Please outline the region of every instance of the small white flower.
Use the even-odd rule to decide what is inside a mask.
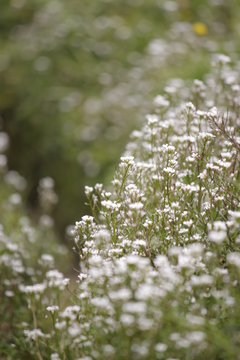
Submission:
[[[142,302],[128,302],[124,304],[123,305],[122,310],[124,311],[122,312],[127,312],[135,314],[145,313],[147,309],[147,307],[146,303]]]
[[[91,304],[92,304],[97,307],[102,308],[104,308],[109,309],[110,307],[110,302],[108,298],[106,297],[96,297],[92,299],[91,300]]]
[[[195,275],[192,276],[190,281],[193,286],[212,286],[214,281],[213,277],[207,274],[197,276]]]
[[[24,334],[28,340],[34,340],[36,341],[38,337],[47,338],[51,337],[50,336],[49,334],[45,334],[39,329],[35,329],[33,330],[24,330]]]
[[[209,240],[214,243],[219,244],[220,244],[225,240],[226,236],[226,231],[216,231],[214,230],[210,232],[208,236]]]
[[[210,133],[205,132],[201,132],[198,134],[198,138],[203,139],[210,140],[215,138],[215,136]]]
[[[66,323],[65,319],[64,321],[60,322],[57,321],[55,324],[56,329],[60,330],[64,330],[62,329],[66,328],[67,323]]]
[[[48,215],[44,214],[45,215],[41,215],[39,219],[39,222],[43,227],[48,228],[52,228],[54,226],[54,222],[53,218]]]
[[[112,345],[108,344],[106,345],[104,345],[103,350],[105,355],[107,356],[111,355],[110,356],[115,354],[116,350],[115,349]]]
[[[217,108],[215,107],[213,107],[208,111],[207,116],[210,118],[215,118],[219,116],[219,112]]]
[[[5,296],[9,297],[13,297],[14,296],[14,292],[10,290],[6,290],[5,292]]]
[[[134,157],[132,156],[124,156],[126,157],[121,157],[120,159],[123,163],[130,164],[134,164]]]
[[[101,192],[103,187],[103,184],[97,183],[97,185],[96,183],[94,187],[96,191]]]
[[[45,309],[48,311],[52,313],[52,314],[60,309],[59,308],[59,307],[55,305],[51,306],[49,306]]]
[[[191,220],[185,221],[183,221],[183,224],[188,227],[191,227],[193,224],[193,220],[189,219]]]
[[[168,168],[164,168],[163,171],[168,174],[175,174],[176,172],[176,170],[170,167],[166,167]]]
[[[189,313],[189,314],[186,315],[186,318],[189,323],[193,325],[204,325],[205,323],[205,319],[202,317],[194,315]]]
[[[230,57],[223,54],[216,54],[214,57],[215,62],[220,63],[218,64],[224,65],[231,62],[231,58]]]
[[[81,329],[80,324],[79,324],[75,322],[76,323],[74,323],[69,326],[68,327],[68,333],[69,333],[71,337],[76,337],[81,333]]]
[[[234,252],[230,253],[227,256],[227,262],[230,264],[234,265],[240,269],[240,253]]]
[[[109,296],[112,301],[127,301],[131,298],[132,294],[130,290],[126,288],[122,288],[122,289],[115,291],[113,291],[109,292]]]
[[[58,353],[54,353],[52,354],[51,355],[51,360],[61,360]]]
[[[155,350],[158,352],[165,352],[167,349],[167,345],[163,343],[159,343],[155,345]]]
[[[88,197],[93,191],[93,187],[85,186],[85,195]]]
[[[165,108],[169,107],[170,103],[170,102],[163,97],[164,96],[159,95],[155,97],[153,101],[154,105],[158,106],[156,107],[161,107]]]
[[[101,202],[102,206],[109,210],[113,210],[118,211],[120,209],[121,205],[122,204],[120,204],[115,201],[114,202],[110,200],[104,200],[102,201]]]
[[[41,257],[42,258],[38,260],[40,261],[38,261],[40,265],[45,266],[50,266],[50,267],[54,265],[54,259],[52,255],[48,254],[42,254]]]
[[[203,332],[199,331],[194,331],[190,332],[186,334],[186,338],[192,343],[201,343],[205,338],[205,334]]]
[[[141,210],[143,208],[143,204],[140,202],[135,202],[137,203],[133,203],[129,205],[129,208],[133,210]]]
[[[195,114],[193,113],[197,110],[196,109],[193,103],[191,102],[189,102],[185,104],[184,112],[188,115],[189,114]]]
[[[213,226],[214,230],[219,231],[225,231],[227,230],[226,223],[222,221],[215,221],[213,224]]]
[[[206,179],[208,175],[206,170],[202,170],[204,171],[198,175],[198,178],[202,179]]]
[[[231,217],[235,219],[240,219],[240,211],[233,211],[229,210],[228,212]]]
[[[147,117],[146,118],[148,122],[148,125],[152,125],[155,124],[159,122],[159,117],[157,115],[153,114],[149,114],[145,116]]]
[[[26,293],[27,294],[42,294],[47,287],[47,284],[45,283],[41,283],[37,284],[25,286],[21,285],[20,284],[19,288],[21,291]]]
[[[124,314],[124,312],[120,317],[120,322],[125,326],[130,326],[134,323],[135,319],[133,315],[128,314]]]
[[[22,202],[22,198],[20,194],[19,193],[16,193],[12,194],[9,198],[10,205],[11,204],[15,206],[20,205]]]

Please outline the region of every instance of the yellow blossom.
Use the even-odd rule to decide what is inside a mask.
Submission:
[[[202,36],[207,35],[208,31],[207,26],[204,24],[200,22],[197,22],[193,24],[193,29],[196,34]]]

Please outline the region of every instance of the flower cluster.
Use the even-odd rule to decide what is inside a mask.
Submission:
[[[15,171],[7,169],[7,159],[5,155],[1,155],[5,160],[0,173],[1,190],[0,201],[0,271],[1,275],[0,288],[0,305],[1,321],[0,332],[1,342],[0,357],[5,358],[6,353],[9,358],[17,358],[22,359],[26,357],[26,352],[20,340],[23,334],[28,342],[34,341],[38,341],[38,338],[46,338],[50,337],[38,328],[37,318],[41,310],[38,303],[45,302],[57,301],[59,293],[63,291],[66,287],[68,282],[62,274],[53,269],[61,261],[63,272],[66,268],[62,259],[66,257],[66,248],[58,244],[54,234],[50,227],[46,225],[47,219],[49,224],[50,216],[45,214],[45,223],[44,225],[40,216],[40,225],[35,225],[28,215],[24,206],[24,191],[26,187],[26,180]],[[1,152],[7,145],[7,138],[4,133],[0,133]],[[50,287],[55,292],[55,296],[51,295],[52,300],[48,300],[48,295]],[[32,314],[35,320],[34,327],[27,325],[31,323]],[[55,265],[54,255],[58,258]]]
[[[239,139],[239,105],[235,95],[239,80],[229,82],[229,74],[235,71],[228,65],[228,58],[221,55],[215,58],[212,73],[208,75],[206,84],[195,80],[187,103],[179,99],[172,102],[167,93],[155,98],[156,112],[147,116],[147,122],[140,131],[134,131],[114,177],[110,191],[104,190],[101,184],[84,189],[94,216],[84,216],[75,226],[73,233],[76,251],[79,255],[80,269],[72,300],[74,304],[66,307],[57,302],[58,297],[44,298],[45,286],[53,290],[58,285],[59,295],[68,282],[57,270],[47,271],[45,282],[22,288],[29,298],[35,320],[35,302],[39,303],[46,316],[52,319],[52,330],[47,332],[35,326],[34,330],[25,330],[26,344],[32,339],[34,345],[31,349],[38,356],[55,359],[157,359],[195,359],[210,358],[239,359],[240,282],[240,246]]]

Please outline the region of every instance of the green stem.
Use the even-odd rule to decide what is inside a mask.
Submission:
[[[33,319],[34,325],[34,329],[37,330],[37,320],[36,316],[35,305],[32,304],[32,309]],[[39,360],[43,360],[43,359],[40,352],[39,347],[38,336],[36,332],[36,339],[37,351],[37,355],[39,359]]]

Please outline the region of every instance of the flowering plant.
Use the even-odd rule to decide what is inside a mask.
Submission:
[[[68,281],[59,271],[52,269],[44,272],[42,282],[29,285],[21,284],[17,286],[26,298],[33,317],[33,323],[26,324],[24,331],[25,340],[20,340],[24,349],[36,359],[85,359],[203,359],[239,359],[240,331],[240,296],[239,292],[240,270],[240,195],[239,188],[240,166],[239,159],[240,141],[239,132],[240,88],[237,72],[226,55],[219,55],[214,58],[212,71],[206,78],[206,83],[195,80],[185,102],[186,89],[180,89],[157,96],[154,101],[155,112],[147,117],[147,122],[140,131],[134,131],[118,166],[110,189],[105,190],[101,184],[86,188],[86,195],[94,216],[85,216],[75,224],[73,234],[75,245],[74,250],[79,255],[80,265],[77,283],[71,298],[73,304],[64,305],[61,300]]]

